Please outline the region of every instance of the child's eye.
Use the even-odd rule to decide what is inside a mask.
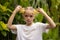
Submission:
[[[28,15],[25,15],[25,17],[28,17]]]
[[[34,17],[32,15],[29,17]]]

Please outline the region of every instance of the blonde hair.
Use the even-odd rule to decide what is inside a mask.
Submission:
[[[34,14],[38,13],[38,11],[32,7],[28,7],[26,8],[21,8],[20,13],[23,13],[24,14],[26,10],[32,10],[33,11],[33,15]]]

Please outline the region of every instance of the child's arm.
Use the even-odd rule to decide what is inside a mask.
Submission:
[[[16,28],[16,27],[12,25],[13,20],[16,14],[22,7],[21,6],[17,6],[14,11],[13,11],[11,16],[8,21],[7,25],[9,29],[15,30]]]
[[[39,8],[37,9],[38,11],[39,12],[46,18],[49,23],[46,28],[52,28],[56,27],[56,25],[53,21],[46,13],[42,8]]]

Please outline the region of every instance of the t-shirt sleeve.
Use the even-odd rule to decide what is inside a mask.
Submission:
[[[46,28],[48,24],[44,23],[39,23],[40,27],[42,31],[42,32],[46,32]]]
[[[48,24],[44,23],[42,23],[42,31],[45,32],[46,32],[47,29],[46,28]]]
[[[18,29],[19,31],[20,25],[13,25],[15,26],[17,30],[12,30],[10,31],[14,34],[17,34]]]

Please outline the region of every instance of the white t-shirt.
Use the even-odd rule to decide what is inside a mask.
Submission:
[[[42,34],[46,29],[47,24],[42,23],[38,22],[35,22],[37,23],[33,23],[31,26],[23,25],[15,25],[17,29],[17,31],[13,30],[12,31],[11,29],[12,33],[17,34],[17,36],[16,40],[42,40]]]

